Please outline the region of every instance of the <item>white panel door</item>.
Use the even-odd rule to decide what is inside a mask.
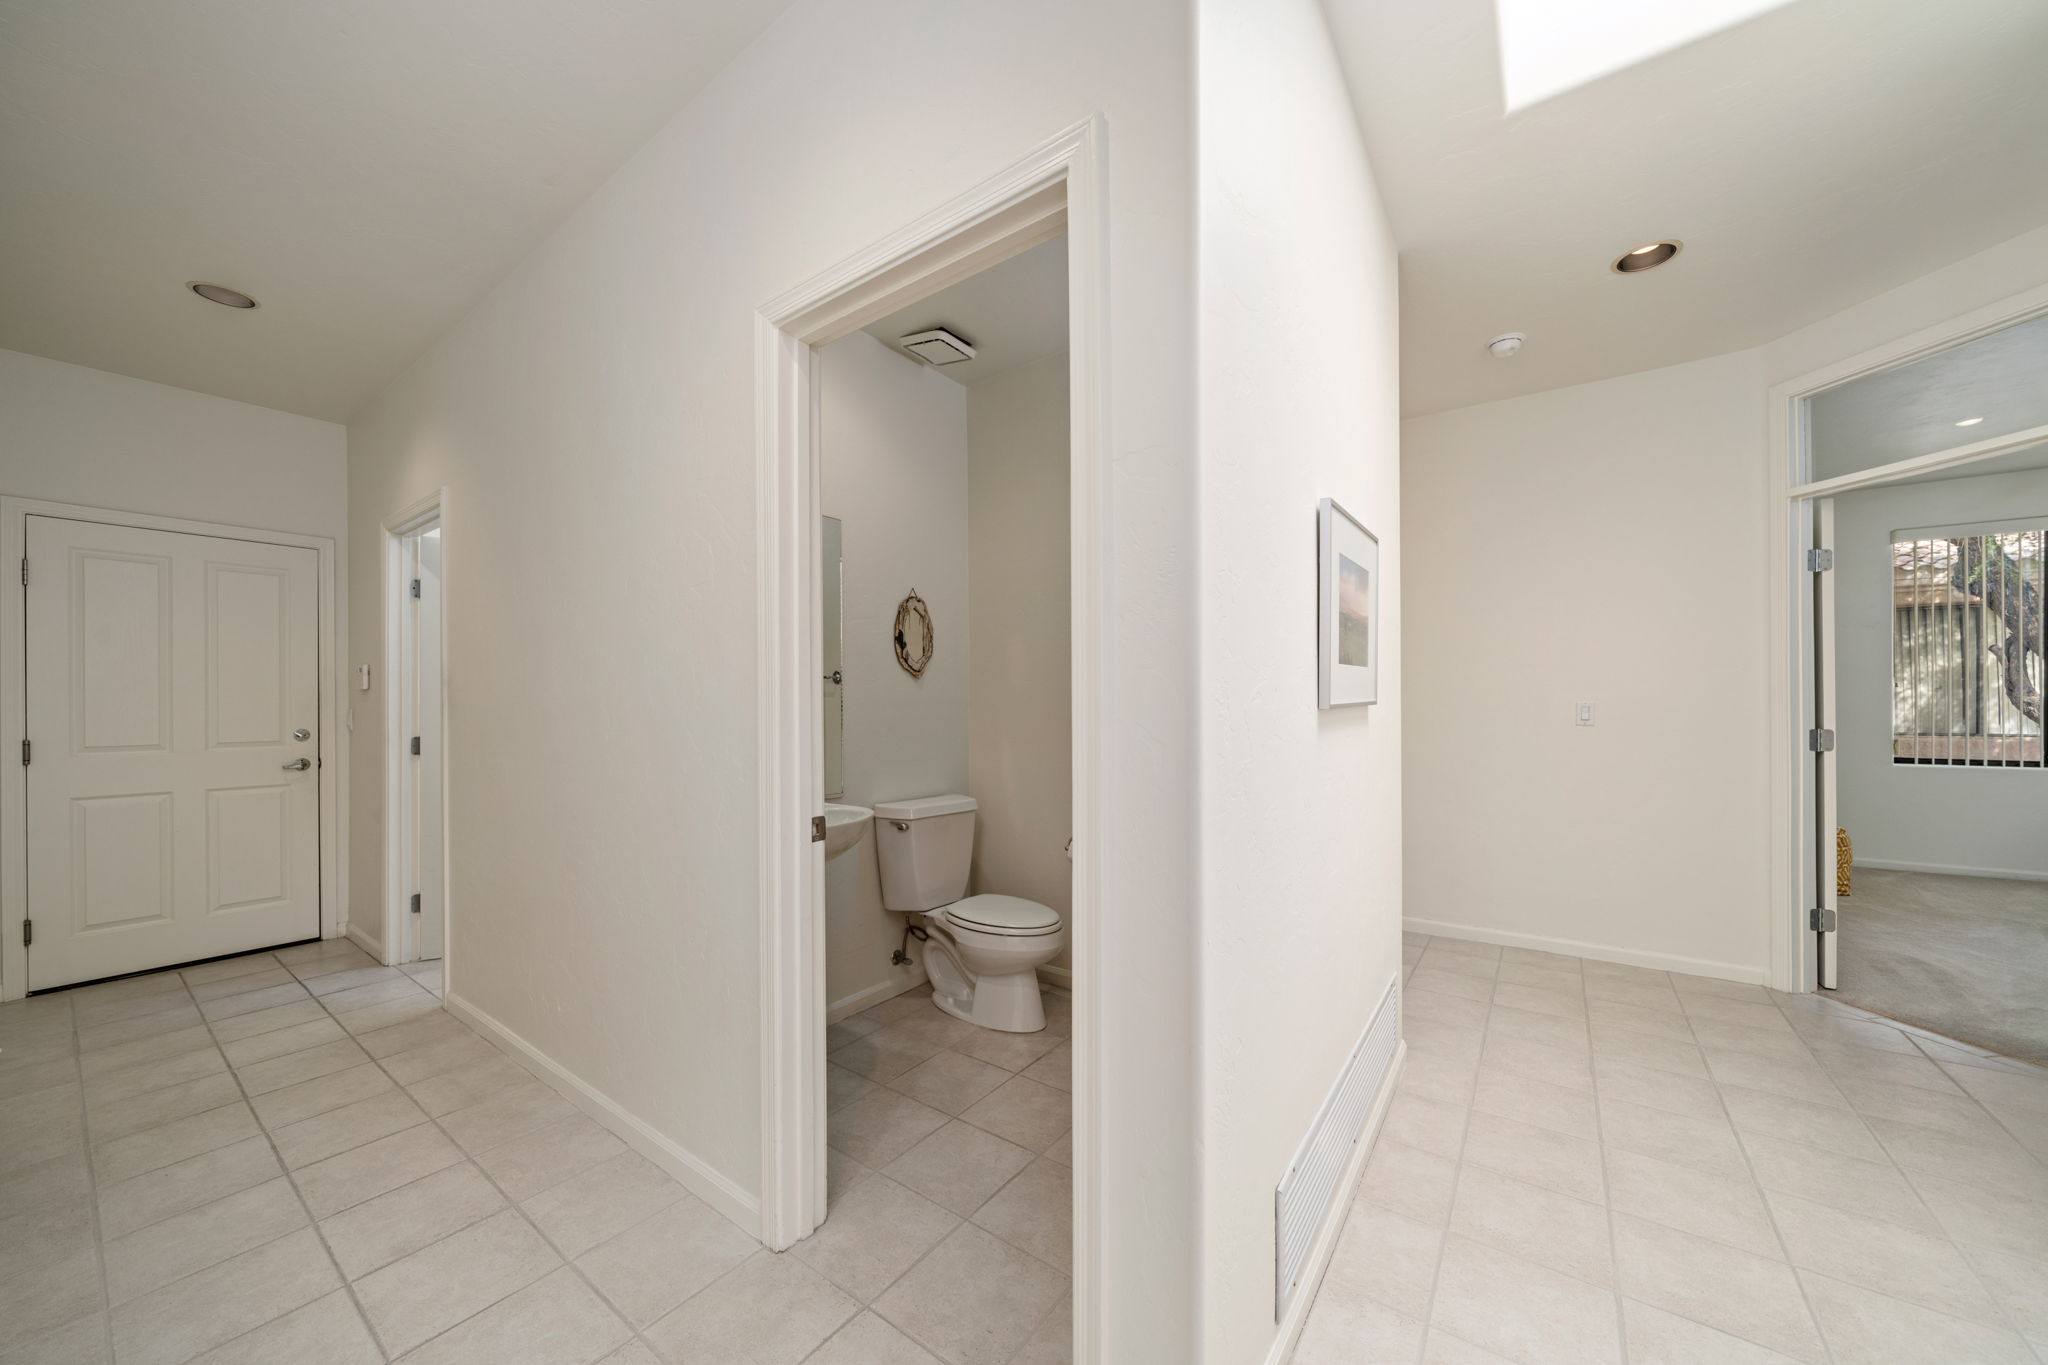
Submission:
[[[1836,866],[1838,806],[1838,764],[1833,734],[1838,725],[1836,687],[1836,616],[1834,575],[1832,568],[1814,573],[1815,668],[1814,727],[1829,733],[1831,740],[1816,751],[1815,869],[1814,903],[1826,924],[1839,924]],[[1838,989],[1839,932],[1834,928],[1817,930],[1817,986],[1829,990]],[[1831,562],[1835,545],[1833,500],[1824,498],[1815,505],[1815,547]]]
[[[319,936],[318,555],[310,549],[30,515],[27,519],[26,656],[29,919],[28,984],[32,991]]]

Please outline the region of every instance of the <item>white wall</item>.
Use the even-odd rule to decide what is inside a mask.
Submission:
[[[969,604],[969,430],[967,389],[930,367],[909,359],[864,332],[855,332],[819,352],[822,512],[842,521],[844,708],[844,801],[859,804],[969,790],[969,683],[974,635]],[[890,965],[907,920],[882,908],[873,834],[826,865],[827,999],[836,1014],[866,1007],[923,979],[921,967]],[[898,604],[914,588],[925,600],[934,620],[935,650],[925,674],[914,679],[897,663],[892,636]]]
[[[1407,914],[1421,927],[1757,981],[1767,973],[1776,888],[1768,884],[1770,764],[1766,518],[1767,388],[2048,283],[2048,227],[1865,301],[1753,351],[1414,419],[1403,425],[1404,516],[1430,567],[1407,586],[1408,660]],[[1575,729],[1569,707],[1580,699],[1596,703],[1596,726]]]
[[[2037,773],[1893,764],[1892,541],[1896,530],[2023,519],[2048,524],[2048,469],[1862,490],[1836,498],[1836,560],[1839,823],[1851,833],[1857,864],[1968,874],[2048,878],[2048,779]]]
[[[346,430],[340,425],[12,351],[0,350],[0,494],[263,530],[331,537],[336,543],[337,642],[322,688],[339,697],[341,717],[358,694],[346,690],[347,497]],[[340,766],[336,788],[347,797],[347,740],[331,735],[322,748]]]
[[[12,351],[0,351],[0,494],[334,538],[345,542],[347,521],[346,430],[340,425]]]
[[[1395,254],[1323,19],[1312,0],[1204,0],[1200,12],[1200,188],[1201,656],[1200,821],[1195,844],[1201,875],[1202,1292],[1204,1361],[1262,1361],[1275,1341],[1273,1191],[1399,962],[1404,609],[1400,594],[1408,539],[1400,505]],[[1383,579],[1379,705],[1317,711],[1315,505],[1334,496],[1379,536]]]
[[[1049,137],[1096,113],[1106,129],[1105,431],[1108,654],[1103,768],[1103,958],[1124,970],[1097,1017],[1101,1139],[1096,1158],[1104,1361],[1194,1360],[1193,879],[1193,572],[1190,15],[1169,0],[964,6],[938,0],[799,0],[553,236],[351,424],[351,499],[359,548],[374,545],[376,517],[447,485],[451,990],[645,1124],[744,1204],[760,1187],[758,720],[755,309],[989,177]],[[358,552],[357,657],[377,661],[374,556]],[[382,783],[358,782],[356,861],[378,864]],[[356,730],[357,753],[375,774],[388,747],[377,715]]]
[[[1430,568],[1409,578],[1404,598],[1409,653],[1407,915],[1433,931],[1529,936],[1532,945],[1572,953],[1581,945],[1617,946],[1670,969],[1739,975],[1760,970],[1767,948],[1760,908],[1767,896],[1765,552],[1762,369],[1753,351],[1415,419],[1404,428],[1404,523]],[[1573,706],[1592,702],[1596,724],[1576,726]]]
[[[979,801],[973,890],[1023,897],[1050,906],[1072,923],[1072,865],[1063,849],[1073,832],[1069,501],[1071,446],[1067,355],[1061,354],[988,377],[967,388],[970,474],[970,631],[972,639],[967,788]],[[1071,964],[1071,946],[1052,965],[1051,982]]]

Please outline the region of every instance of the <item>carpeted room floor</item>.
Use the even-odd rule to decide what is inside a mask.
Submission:
[[[2048,1064],[2048,883],[1855,868],[1852,895],[1841,901],[1840,1001],[2016,1058]]]

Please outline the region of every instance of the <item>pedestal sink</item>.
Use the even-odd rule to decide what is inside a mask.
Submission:
[[[823,806],[826,827],[825,852],[828,858],[835,857],[856,846],[866,835],[870,827],[873,813],[870,808],[850,804],[827,803]]]

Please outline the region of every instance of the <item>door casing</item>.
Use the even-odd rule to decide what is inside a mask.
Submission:
[[[446,608],[449,571],[448,558],[447,489],[440,488],[382,519],[384,667],[384,743],[383,917],[381,947],[387,966],[412,961],[418,956],[410,912],[413,802],[410,765],[400,751],[410,734],[409,688],[412,648],[408,641],[409,576],[405,562],[405,540],[430,527],[441,527],[442,669],[443,708],[440,753],[422,758],[439,763],[441,778],[441,900],[445,991],[452,975],[453,923],[448,828],[452,766],[448,761],[453,723],[446,702]]]
[[[1817,987],[1819,943],[1809,924],[1816,886],[1833,853],[1819,840],[1817,770],[1805,736],[1815,725],[1815,612],[1805,557],[1815,546],[1816,500],[1942,470],[1965,471],[1969,465],[2041,442],[2048,430],[2039,428],[1971,443],[1834,478],[1814,481],[1803,400],[1825,389],[2048,314],[2048,287],[2039,287],[1917,331],[1771,387],[1768,399],[1769,466],[1766,493],[1771,740],[1769,882],[1771,898],[1769,986],[1784,992],[1811,992]]]
[[[1109,554],[1103,531],[1110,479],[1102,453],[1106,225],[1101,174],[1103,123],[1096,117],[1074,125],[943,207],[759,308],[756,318],[758,577],[760,616],[759,838],[762,998],[762,1164],[759,1237],[773,1249],[786,1249],[818,1226],[825,1214],[824,916],[822,847],[809,837],[823,788],[818,585],[819,537],[816,348],[1064,231],[1068,238],[1073,799],[1074,1143],[1074,1341],[1076,1362],[1094,1365],[1100,1358],[1098,1140],[1100,1009],[1107,966],[1100,957],[1100,718],[1107,712],[1103,599]]]
[[[150,530],[170,531],[314,549],[319,557],[319,733],[320,933],[325,939],[346,933],[347,875],[341,852],[346,835],[347,746],[336,739],[342,735],[336,597],[336,544],[332,538],[0,495],[0,560],[15,575],[26,553],[27,517],[37,515]],[[27,954],[22,942],[22,924],[28,912],[26,772],[16,757],[26,736],[25,600],[17,575],[0,595],[0,747],[11,761],[0,762],[0,1000],[20,999],[27,992]]]

